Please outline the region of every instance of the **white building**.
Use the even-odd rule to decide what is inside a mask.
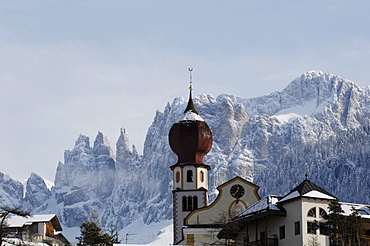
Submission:
[[[218,236],[222,238],[232,239],[233,245],[258,245],[273,246],[312,245],[313,240],[321,246],[329,245],[329,239],[326,215],[329,213],[328,208],[330,202],[337,198],[326,191],[306,178],[303,182],[283,197],[271,196],[267,196],[235,217],[231,223],[224,227]],[[349,216],[352,212],[352,208],[356,209],[361,216],[365,235],[362,236],[368,243],[364,245],[370,245],[370,206],[358,204],[341,203],[343,214]]]

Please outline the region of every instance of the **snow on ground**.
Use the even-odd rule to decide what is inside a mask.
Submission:
[[[114,244],[117,245],[127,245],[131,246],[140,245],[140,246],[147,245],[169,245],[173,243],[173,231],[172,220],[163,221],[158,223],[153,223],[148,225],[144,224],[142,218],[141,218],[119,231],[119,238],[122,244]],[[80,228],[76,227],[72,228],[64,227],[62,232],[65,237],[73,244],[77,243],[76,237],[80,235]]]
[[[21,245],[38,246],[48,246],[48,244],[42,243],[25,242],[19,239],[15,238],[5,238],[5,239],[1,246],[8,246]]]
[[[114,244],[117,245],[122,245],[120,246],[127,245],[132,246],[141,245],[139,246],[148,245],[169,245],[173,243],[173,231],[172,220],[168,220],[157,223],[153,223],[149,225],[145,225],[142,219],[139,219],[123,229],[119,233],[119,239],[121,240],[121,244]]]

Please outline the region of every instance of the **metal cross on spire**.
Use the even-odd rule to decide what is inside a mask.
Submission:
[[[190,75],[189,74],[190,78],[190,82],[188,83],[190,83],[189,88],[190,91],[193,90],[192,83],[192,74],[193,68],[188,68]]]

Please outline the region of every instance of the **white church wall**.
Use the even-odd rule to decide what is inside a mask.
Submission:
[[[315,233],[308,233],[307,222],[322,223],[326,222],[326,220],[320,216],[319,212],[320,212],[319,208],[320,208],[324,209],[326,213],[329,213],[328,208],[329,201],[327,200],[318,199],[312,198],[302,198],[302,219],[304,222],[302,228],[303,226],[303,241],[306,245],[312,237],[317,237],[318,241],[319,241],[320,245],[329,245],[329,237],[325,235],[322,235],[322,232],[320,232],[320,229],[317,229]],[[308,211],[313,208],[315,208],[316,213],[316,217],[311,217],[307,216]]]

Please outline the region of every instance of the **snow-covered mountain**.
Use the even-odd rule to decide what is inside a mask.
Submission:
[[[236,176],[240,176],[260,186],[259,195],[274,194],[279,195],[287,192],[305,178],[305,173],[315,183],[337,196],[340,200],[358,203],[370,203],[370,112],[370,89],[360,87],[354,83],[334,75],[315,71],[311,71],[292,81],[284,90],[263,97],[242,99],[231,95],[221,95],[216,98],[211,95],[201,95],[193,99],[196,109],[212,129],[214,142],[210,152],[203,160],[212,167],[210,174],[210,192],[211,200],[215,198],[217,186]],[[56,213],[64,227],[74,227],[89,219],[94,211],[100,215],[102,227],[109,228],[112,224],[119,230],[140,218],[147,224],[172,219],[172,179],[170,166],[176,163],[177,158],[170,149],[168,142],[168,133],[172,125],[185,108],[187,99],[175,98],[172,104],[167,104],[163,112],[158,111],[148,131],[144,145],[143,156],[138,154],[134,146],[130,148],[128,137],[123,128],[117,141],[115,154],[108,140],[103,133],[99,132],[92,146],[87,136],[80,135],[76,141],[74,149],[65,151],[64,161],[58,164],[54,187],[49,191],[41,177],[33,173],[27,182],[25,196],[22,184],[0,173],[0,197],[4,203],[24,206],[35,212],[39,211]]]

